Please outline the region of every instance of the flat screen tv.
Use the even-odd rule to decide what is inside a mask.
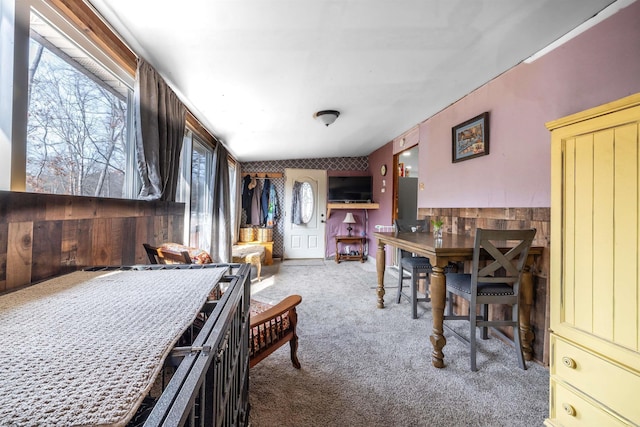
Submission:
[[[371,203],[373,191],[372,176],[328,176],[328,202],[333,203],[353,203],[357,202],[364,203]]]

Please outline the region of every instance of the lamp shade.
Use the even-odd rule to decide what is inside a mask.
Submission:
[[[356,221],[352,213],[350,212],[348,212],[345,216],[343,223],[352,224],[356,223]]]

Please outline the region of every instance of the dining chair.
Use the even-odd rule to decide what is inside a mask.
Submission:
[[[399,269],[398,282],[397,303],[400,303],[403,296],[411,302],[412,306],[412,315],[413,319],[417,319],[417,302],[431,302],[429,294],[430,275],[432,270],[432,266],[428,258],[420,256],[416,256],[410,252],[400,249],[398,251]],[[427,231],[426,220],[408,221],[397,219],[394,221],[396,232],[422,232]],[[410,272],[410,295],[405,294],[403,291],[404,271]],[[418,283],[420,279],[426,280],[425,297],[417,297]]]
[[[519,305],[521,278],[531,244],[536,233],[536,229],[511,230],[493,230],[477,228],[476,232],[473,257],[470,274],[458,273],[446,273],[446,286],[448,305],[444,320],[469,320],[470,327],[468,340],[445,323],[448,329],[469,345],[471,370],[476,372],[476,328],[481,328],[481,338],[486,340],[488,327],[509,326],[513,328],[513,343],[515,347],[520,368],[526,369],[520,338]],[[488,304],[506,304],[512,307],[511,320],[488,320]],[[454,294],[469,302],[469,312],[465,315],[453,315],[453,298]],[[501,251],[499,247],[504,247],[507,242],[511,242],[508,250]],[[495,330],[501,335],[509,339],[502,331]]]

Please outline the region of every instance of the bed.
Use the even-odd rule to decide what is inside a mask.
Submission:
[[[237,264],[169,265],[98,268],[70,273],[0,296],[0,391],[0,424],[21,425],[184,425],[242,425],[248,422],[248,352],[249,266]],[[205,376],[209,385],[211,381],[221,386],[203,387]],[[168,380],[164,373],[169,367]]]

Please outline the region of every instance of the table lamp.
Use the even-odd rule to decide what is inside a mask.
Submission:
[[[355,224],[356,222],[355,218],[351,212],[348,212],[345,216],[343,223],[349,224],[347,228],[348,232],[348,237],[351,237],[353,228],[352,229],[351,224]]]

